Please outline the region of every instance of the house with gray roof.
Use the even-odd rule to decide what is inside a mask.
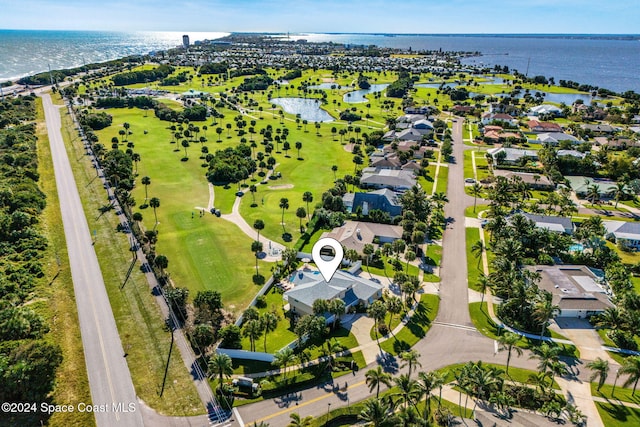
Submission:
[[[415,175],[412,171],[404,170],[365,168],[360,180],[360,185],[364,188],[374,188],[378,189],[387,188],[392,190],[401,191],[410,189],[412,186],[416,185],[416,180]]]
[[[505,153],[501,163],[510,164],[517,164],[523,157],[527,157],[533,160],[538,160],[538,152],[534,150],[530,150],[513,148],[498,147],[498,148],[489,149],[487,152],[493,157],[493,165],[496,166],[498,165],[497,160],[502,155],[498,153]]]
[[[640,250],[640,223],[621,221],[611,221],[607,220],[602,222],[607,232],[607,237],[614,237],[615,241],[635,250]]]
[[[584,198],[588,192],[588,188],[592,185],[596,185],[598,189],[601,198],[605,199],[610,197],[611,191],[616,188],[616,183],[613,181],[608,179],[604,179],[582,176],[570,176],[568,175],[564,177],[569,183],[570,188],[575,192],[578,197]]]
[[[346,221],[343,225],[335,228],[330,232],[326,232],[321,235],[321,238],[328,237],[336,240],[347,249],[353,249],[360,254],[363,254],[363,249],[366,244],[372,244],[376,247],[385,243],[389,243],[402,238],[403,229],[399,226],[359,221]]]
[[[575,144],[582,142],[577,138],[572,135],[561,132],[550,132],[546,133],[541,133],[537,135],[537,139],[540,143],[544,144],[555,145],[563,141],[569,141]]]
[[[586,154],[576,150],[558,150],[556,154],[557,154],[558,157],[563,156],[570,156],[575,157],[580,159],[584,159],[586,156]]]
[[[553,232],[569,234],[569,235],[573,234],[574,229],[574,225],[570,217],[549,216],[543,215],[538,215],[527,213],[521,213],[528,219],[534,221],[537,228],[545,229]]]
[[[389,213],[391,217],[401,215],[402,209],[397,193],[387,189],[382,189],[366,193],[362,192],[352,193],[346,193],[343,197],[343,201],[348,213],[354,212],[360,207],[364,216],[369,215],[369,212],[374,209]]]
[[[552,115],[556,117],[562,116],[562,109],[554,105],[548,104],[542,104],[530,108],[527,114],[532,116],[547,115]]]
[[[607,285],[589,268],[583,265],[555,265],[551,266],[541,265],[526,267],[540,274],[540,280],[537,285],[539,289],[547,291],[552,294],[552,303],[560,308],[561,312],[558,317],[586,318],[601,313],[614,306],[608,297],[611,293]]]
[[[341,270],[337,270],[329,282],[325,282],[321,274],[317,271],[303,269],[293,273],[288,281],[294,286],[283,294],[284,300],[288,302],[291,311],[299,316],[313,314],[313,304],[317,299],[330,300],[338,298],[345,302],[345,311],[360,304],[367,307],[382,296],[383,285],[364,278],[353,275]]]

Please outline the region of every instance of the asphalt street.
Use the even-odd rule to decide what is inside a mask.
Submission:
[[[60,402],[75,405],[82,403],[94,405],[96,422],[99,427],[121,426],[125,427],[144,426],[134,388],[105,287],[99,264],[93,247],[93,243],[64,144],[61,132],[61,121],[59,107],[52,104],[49,93],[42,96],[64,228],[66,239],[84,350],[92,402]]]

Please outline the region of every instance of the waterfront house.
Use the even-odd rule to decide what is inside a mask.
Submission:
[[[530,108],[527,115],[531,116],[550,115],[552,116],[557,117],[562,116],[562,109],[554,105],[546,104],[541,104],[543,105],[538,105]]]

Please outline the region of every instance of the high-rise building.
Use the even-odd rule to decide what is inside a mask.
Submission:
[[[186,48],[188,48],[190,44],[189,36],[187,35],[183,35],[182,38],[183,47]]]

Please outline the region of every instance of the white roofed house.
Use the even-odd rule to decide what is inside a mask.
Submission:
[[[289,304],[290,310],[298,316],[309,315],[313,314],[313,304],[317,299],[330,300],[338,298],[345,302],[345,311],[360,304],[367,308],[374,301],[382,297],[383,285],[364,278],[353,275],[341,270],[337,270],[329,282],[325,282],[323,277],[318,271],[308,270],[300,270],[293,273],[289,280],[293,288],[285,292],[283,297]],[[328,317],[327,322],[333,319]]]
[[[490,149],[487,151],[492,157],[494,166],[498,166],[503,163],[505,164],[516,165],[520,162],[522,158],[526,157],[532,160],[538,160],[538,152],[535,150],[531,150],[512,148],[499,147],[497,148]]]
[[[563,141],[569,141],[574,144],[578,144],[582,142],[582,141],[572,135],[561,132],[550,132],[546,133],[541,133],[537,135],[537,139],[543,144],[556,145]]]
[[[640,250],[640,223],[621,221],[613,221],[605,220],[603,224],[607,232],[607,237],[613,237],[617,244],[621,244],[633,250]]]
[[[559,233],[563,233],[572,235],[575,227],[570,217],[548,216],[542,215],[538,215],[527,213],[521,214],[528,219],[534,221],[537,228],[547,229],[547,230]]]
[[[403,170],[381,169],[368,170],[371,168],[366,168],[363,172],[360,181],[361,186],[365,188],[374,188],[378,189],[387,188],[392,190],[401,191],[410,189],[417,182],[413,171]]]
[[[547,115],[551,115],[557,117],[562,116],[562,109],[554,105],[548,104],[542,104],[529,108],[528,114],[532,116]]]

